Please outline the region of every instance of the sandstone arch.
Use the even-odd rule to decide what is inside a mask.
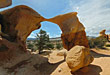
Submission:
[[[28,6],[20,5],[18,6],[17,6],[13,8],[6,10],[2,12],[1,11],[1,15],[3,15],[3,19],[2,26],[3,24],[2,31],[2,32],[8,35],[9,36],[1,36],[4,38],[8,40],[9,41],[13,42],[17,41],[17,42],[21,41],[21,42],[25,43],[26,39],[28,36],[32,31],[37,29],[40,28],[41,25],[40,22],[45,21],[54,22],[52,23],[58,24],[58,25],[62,31],[62,33],[61,37],[63,42],[64,48],[67,48],[65,49],[70,50],[73,46],[78,45],[84,46],[89,48],[88,41],[86,37],[85,28],[79,20],[77,16],[77,12],[73,12],[61,15],[59,15],[55,17],[50,19],[46,19],[44,18],[38,13],[29,7]]]
[[[2,32],[7,35],[1,35],[0,40],[0,60],[5,60],[10,59],[18,53],[23,53],[21,52],[26,51],[26,48],[25,43],[26,39],[30,33],[34,30],[39,29],[41,25],[40,22],[47,21],[52,22],[58,24],[61,30],[62,30],[62,34],[61,37],[63,42],[64,48],[68,49],[66,50],[71,50],[76,45],[85,46],[83,47],[89,48],[88,41],[86,37],[85,29],[83,25],[79,22],[76,12],[66,13],[68,14],[59,15],[55,17],[50,19],[46,19],[43,17],[38,13],[31,8],[27,6],[23,5],[20,5],[13,8],[0,12],[0,13],[3,17],[2,18],[1,27],[2,25]],[[89,50],[90,49],[79,49],[80,51],[83,50],[81,53],[83,56],[84,57],[88,56],[89,57],[84,59],[77,57],[81,60],[78,61],[82,61],[81,64],[78,64],[79,68],[78,69],[85,66],[89,65],[93,60],[93,57],[90,55]],[[77,70],[76,68],[74,71]],[[83,52],[84,50],[85,52],[85,53]],[[1,50],[4,49],[3,51]],[[5,59],[3,58],[6,57]],[[88,51],[85,51],[86,50]],[[16,53],[13,53],[14,52]]]
[[[26,39],[30,33],[34,30],[39,29],[41,25],[40,23],[44,18],[39,14],[31,8],[27,6],[23,5],[18,5],[20,6],[17,6],[13,8],[0,12],[0,13],[3,17],[2,18],[1,27],[2,25],[2,33],[6,35],[0,35],[1,39],[0,37],[0,50],[3,51],[1,50],[2,48],[6,49],[6,52],[5,50],[2,52],[0,52],[0,55],[1,59],[6,56],[8,57],[8,55],[12,56],[9,58],[13,57],[12,52],[17,50],[26,51],[26,45],[25,43]],[[12,46],[12,47],[8,47],[8,45],[11,46]],[[15,47],[14,49],[13,47],[14,45]],[[11,49],[11,53],[10,51]]]
[[[89,48],[88,42],[85,31],[85,28],[82,24],[82,22],[81,24],[77,16],[77,12],[72,12],[70,13],[59,15],[50,19],[46,19],[46,21],[48,21],[58,24],[60,28],[62,31],[62,35],[61,36],[63,43],[64,48],[67,48],[65,49],[70,50],[73,46],[78,45],[84,46],[88,48]]]

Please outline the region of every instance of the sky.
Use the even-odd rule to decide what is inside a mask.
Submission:
[[[57,15],[64,14],[70,12],[78,12],[78,17],[80,21],[85,27],[86,28],[86,32],[87,36],[98,36],[99,32],[104,29],[106,29],[106,34],[110,34],[110,0],[13,0],[13,4],[10,6],[6,8],[0,9],[0,11],[10,8],[11,8],[18,5],[26,5],[32,8],[36,11],[41,15],[46,18],[51,18]],[[49,22],[42,22],[41,25],[42,25],[41,28],[32,32],[28,38],[35,38],[36,34],[37,33],[38,33],[40,29],[42,29],[44,30],[49,34],[50,38],[56,37],[60,37],[61,33],[62,33],[60,29],[57,24],[56,24]]]

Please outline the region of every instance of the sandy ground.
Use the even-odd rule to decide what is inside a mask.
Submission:
[[[93,49],[92,48],[91,53],[94,57],[95,58],[92,64],[87,67],[81,69],[76,72],[73,72],[75,73],[71,74],[71,72],[65,61],[60,64],[51,74],[51,75],[110,75],[110,66],[109,68],[110,64],[110,51],[102,50],[97,50]],[[59,59],[59,61],[63,60],[63,56],[61,59],[61,56],[56,56],[54,55],[58,52],[54,52],[51,56],[51,60],[52,62],[56,62],[57,59],[57,63]],[[52,59],[53,57],[53,61]]]
[[[52,51],[52,52],[49,56],[36,54],[37,53],[32,53],[28,52],[30,53],[21,54],[17,55],[17,57],[11,61],[11,59],[9,62],[2,66],[0,66],[0,75],[110,75],[110,51],[104,50],[97,50],[93,49],[92,48],[91,53],[94,57],[95,58],[93,62],[94,63],[92,63],[88,66],[78,70],[79,71],[77,71],[73,73],[71,73],[71,71],[66,63],[64,59],[64,56],[59,56],[56,54],[60,51],[54,50],[56,51]]]

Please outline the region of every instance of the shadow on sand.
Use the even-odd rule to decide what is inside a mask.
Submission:
[[[35,70],[39,70],[40,71],[42,75],[51,75],[52,72],[55,71],[55,70],[59,65],[65,61],[66,60],[63,60],[59,62],[52,64],[54,63],[49,63],[48,61],[44,63],[40,64],[37,64],[33,66],[37,69]]]
[[[73,75],[100,75],[100,72],[102,72],[102,70],[100,66],[94,65],[90,65],[88,66],[83,68],[78,70],[79,71],[74,72]]]
[[[39,64],[35,64],[34,67],[37,69],[35,70],[39,70],[41,74],[42,75],[51,75],[52,73],[53,72],[54,72],[59,65],[64,62],[65,62],[65,60],[61,60],[63,61],[60,61],[56,63],[53,63],[55,64],[50,63],[47,61],[44,63]],[[102,70],[100,66],[96,65],[94,65],[90,64],[89,66],[82,68],[77,71],[71,74],[74,75],[100,75],[100,72],[102,72]],[[95,58],[104,57],[110,57],[110,55],[101,54],[94,51],[91,51],[91,53]],[[46,59],[47,59],[47,58],[46,57]]]
[[[94,58],[105,57],[110,57],[110,55],[103,54],[95,52],[95,51],[92,50],[90,51]]]

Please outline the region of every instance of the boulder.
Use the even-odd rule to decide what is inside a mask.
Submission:
[[[59,15],[50,19],[48,19],[46,20],[57,24],[58,24],[60,28],[62,31],[61,40],[62,38],[63,45],[65,49],[70,50],[73,46],[77,45],[84,46],[89,48],[88,42],[85,31],[85,28],[82,24],[82,22],[81,24],[77,16],[77,12],[70,12],[72,13],[62,14],[64,15]]]
[[[93,58],[90,53],[89,48],[85,48],[84,46],[78,46],[78,45],[70,49],[70,51],[68,51],[66,59],[66,63],[67,63],[72,72],[74,72],[79,69],[83,67],[88,66],[93,60]]]
[[[57,55],[58,56],[65,56],[67,54],[67,50],[62,50],[58,52]]]
[[[12,0],[0,0],[0,8],[3,8],[8,6],[12,4]]]
[[[0,48],[4,48],[3,47],[7,49],[9,51],[0,51],[0,58],[2,53],[2,57],[4,58],[6,53],[7,55],[8,53],[7,58],[9,54],[13,53],[12,49],[13,50],[15,50],[16,52],[17,54],[17,52],[16,49],[24,51],[28,51],[26,49],[26,43],[25,43],[27,38],[30,34],[33,31],[40,28],[41,26],[40,22],[42,22],[44,18],[38,13],[31,8],[27,6],[23,5],[18,5],[20,6],[17,6],[13,8],[6,10],[5,10],[1,12],[0,13],[1,16],[0,17],[1,32],[0,37],[2,42],[0,42]],[[7,42],[11,43],[9,44],[11,45],[7,45]],[[9,47],[14,47],[13,46],[17,48],[11,48]],[[6,41],[3,41],[4,40]]]

